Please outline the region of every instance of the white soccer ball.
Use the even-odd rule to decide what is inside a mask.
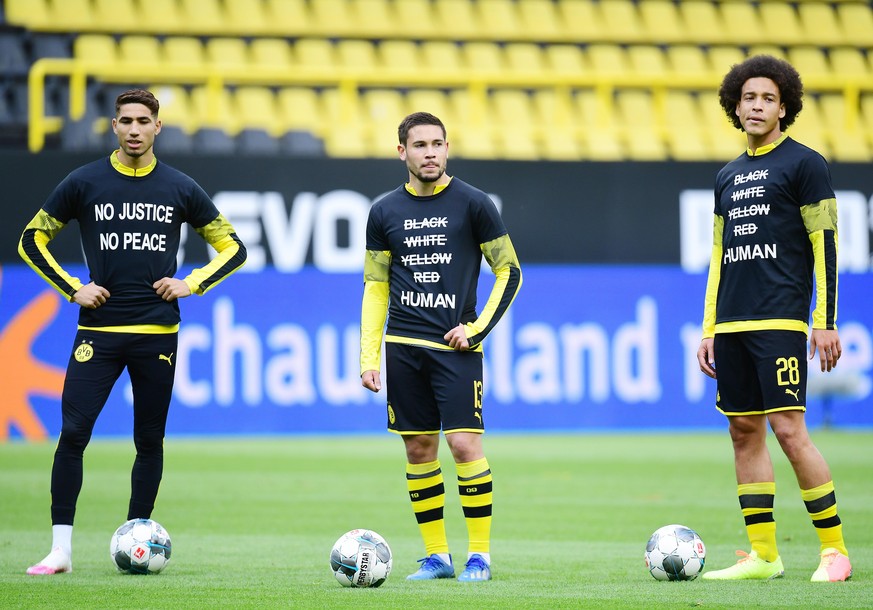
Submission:
[[[706,551],[705,546],[700,536],[692,529],[682,525],[672,524],[660,528],[653,533],[646,546],[645,557],[646,566],[655,579],[664,581],[691,580],[695,579],[703,569],[705,560]]]
[[[122,572],[137,574],[156,574],[163,570],[169,562],[171,554],[171,541],[168,532],[158,523],[150,519],[132,519],[121,525],[113,534],[110,541],[110,557],[118,570]]]
[[[334,576],[344,587],[378,587],[388,578],[392,565],[392,553],[388,544],[383,537],[374,531],[363,529],[354,529],[342,535],[333,546],[330,553],[330,566]]]

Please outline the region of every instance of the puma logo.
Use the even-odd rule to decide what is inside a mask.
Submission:
[[[482,425],[482,418],[479,412],[474,412],[474,416],[479,420],[480,425]]]
[[[159,360],[166,360],[171,367],[172,365],[172,360],[173,353],[172,353],[168,356],[161,354],[159,354]]]
[[[799,390],[792,390],[785,388],[785,393],[790,395],[793,396],[796,401],[799,401]]]

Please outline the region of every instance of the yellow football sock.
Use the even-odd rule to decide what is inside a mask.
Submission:
[[[445,528],[444,514],[445,496],[444,482],[439,460],[420,464],[407,463],[406,472],[407,486],[414,513],[424,540],[426,555],[449,552]]]
[[[492,476],[487,459],[483,458],[474,461],[456,464],[460,500],[467,526],[469,541],[469,553],[490,553],[490,534],[492,515]]]
[[[837,506],[833,481],[830,481],[822,485],[808,490],[801,490],[801,495],[820,540],[822,550],[829,548],[835,548],[848,557],[843,537],[841,521],[837,513]]]
[[[778,556],[776,540],[776,526],[773,511],[775,492],[775,482],[761,482],[738,485],[738,496],[752,550],[762,559],[769,562],[776,560]]]

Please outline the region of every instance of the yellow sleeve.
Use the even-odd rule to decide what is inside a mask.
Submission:
[[[200,268],[194,269],[184,280],[193,294],[202,295],[240,268],[245,262],[247,255],[245,247],[236,234],[232,225],[220,214],[214,221],[194,230],[218,252],[217,256],[208,264]]]
[[[519,262],[508,234],[479,246],[487,262],[496,276],[495,281],[488,299],[482,311],[476,320],[465,325],[468,341],[471,347],[479,344],[496,325],[508,309],[515,298],[522,284],[522,275]]]
[[[49,251],[48,244],[60,231],[65,225],[41,209],[26,227],[21,235],[18,247],[19,254],[25,262],[50,285],[61,293],[68,301],[72,301],[75,294],[83,285],[79,278],[73,277],[63,269]]]
[[[816,298],[812,319],[814,329],[836,329],[838,280],[838,251],[837,206],[835,199],[827,199],[801,207],[801,215],[813,248]]]
[[[715,333],[716,311],[716,302],[720,277],[721,263],[723,248],[723,240],[724,218],[714,214],[712,251],[705,296],[702,338],[713,338]]]
[[[362,302],[360,340],[361,344],[360,363],[361,374],[369,370],[380,371],[381,357],[381,346],[388,309],[390,269],[391,256],[389,251],[372,251],[368,250],[364,266],[364,278],[365,282]]]

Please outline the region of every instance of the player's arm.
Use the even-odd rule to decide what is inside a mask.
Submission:
[[[838,252],[837,205],[834,197],[801,207],[801,214],[814,253],[814,269],[816,292],[816,301],[812,316],[813,328],[810,338],[810,359],[813,355],[818,348],[822,371],[829,371],[834,367],[841,354],[841,346],[836,326],[838,270],[837,259]]]
[[[48,214],[45,210],[41,209],[25,228],[20,238],[18,249],[19,254],[26,263],[51,286],[57,290],[70,302],[74,302],[76,293],[83,287],[83,283],[77,278],[72,276],[62,268],[50,252],[47,245],[66,225]]]
[[[488,299],[481,313],[475,321],[466,324],[464,329],[466,333],[469,347],[473,347],[481,343],[504,315],[515,298],[522,284],[522,273],[516,253],[508,234],[504,234],[496,239],[479,245],[484,257],[495,275],[495,281]]]
[[[712,252],[710,261],[704,305],[704,312],[702,340],[697,355],[700,368],[703,373],[715,379],[716,375],[714,365],[713,340],[715,332],[716,310],[716,301],[720,279],[721,261],[723,249],[723,239],[724,220],[722,216],[714,214]]]
[[[387,251],[367,250],[364,266],[364,292],[362,300],[360,337],[361,346],[360,357],[360,367],[363,385],[373,391],[378,391],[381,386],[379,375],[381,360],[381,345],[388,309],[391,254]]]
[[[195,230],[201,237],[215,249],[218,254],[207,265],[193,270],[183,281],[188,289],[188,294],[195,294],[202,295],[242,267],[246,260],[247,253],[244,245],[237,235],[232,225],[220,214],[212,222]],[[178,284],[173,284],[174,288],[181,289]],[[183,293],[176,296],[188,296]],[[162,280],[155,284],[155,289]]]

